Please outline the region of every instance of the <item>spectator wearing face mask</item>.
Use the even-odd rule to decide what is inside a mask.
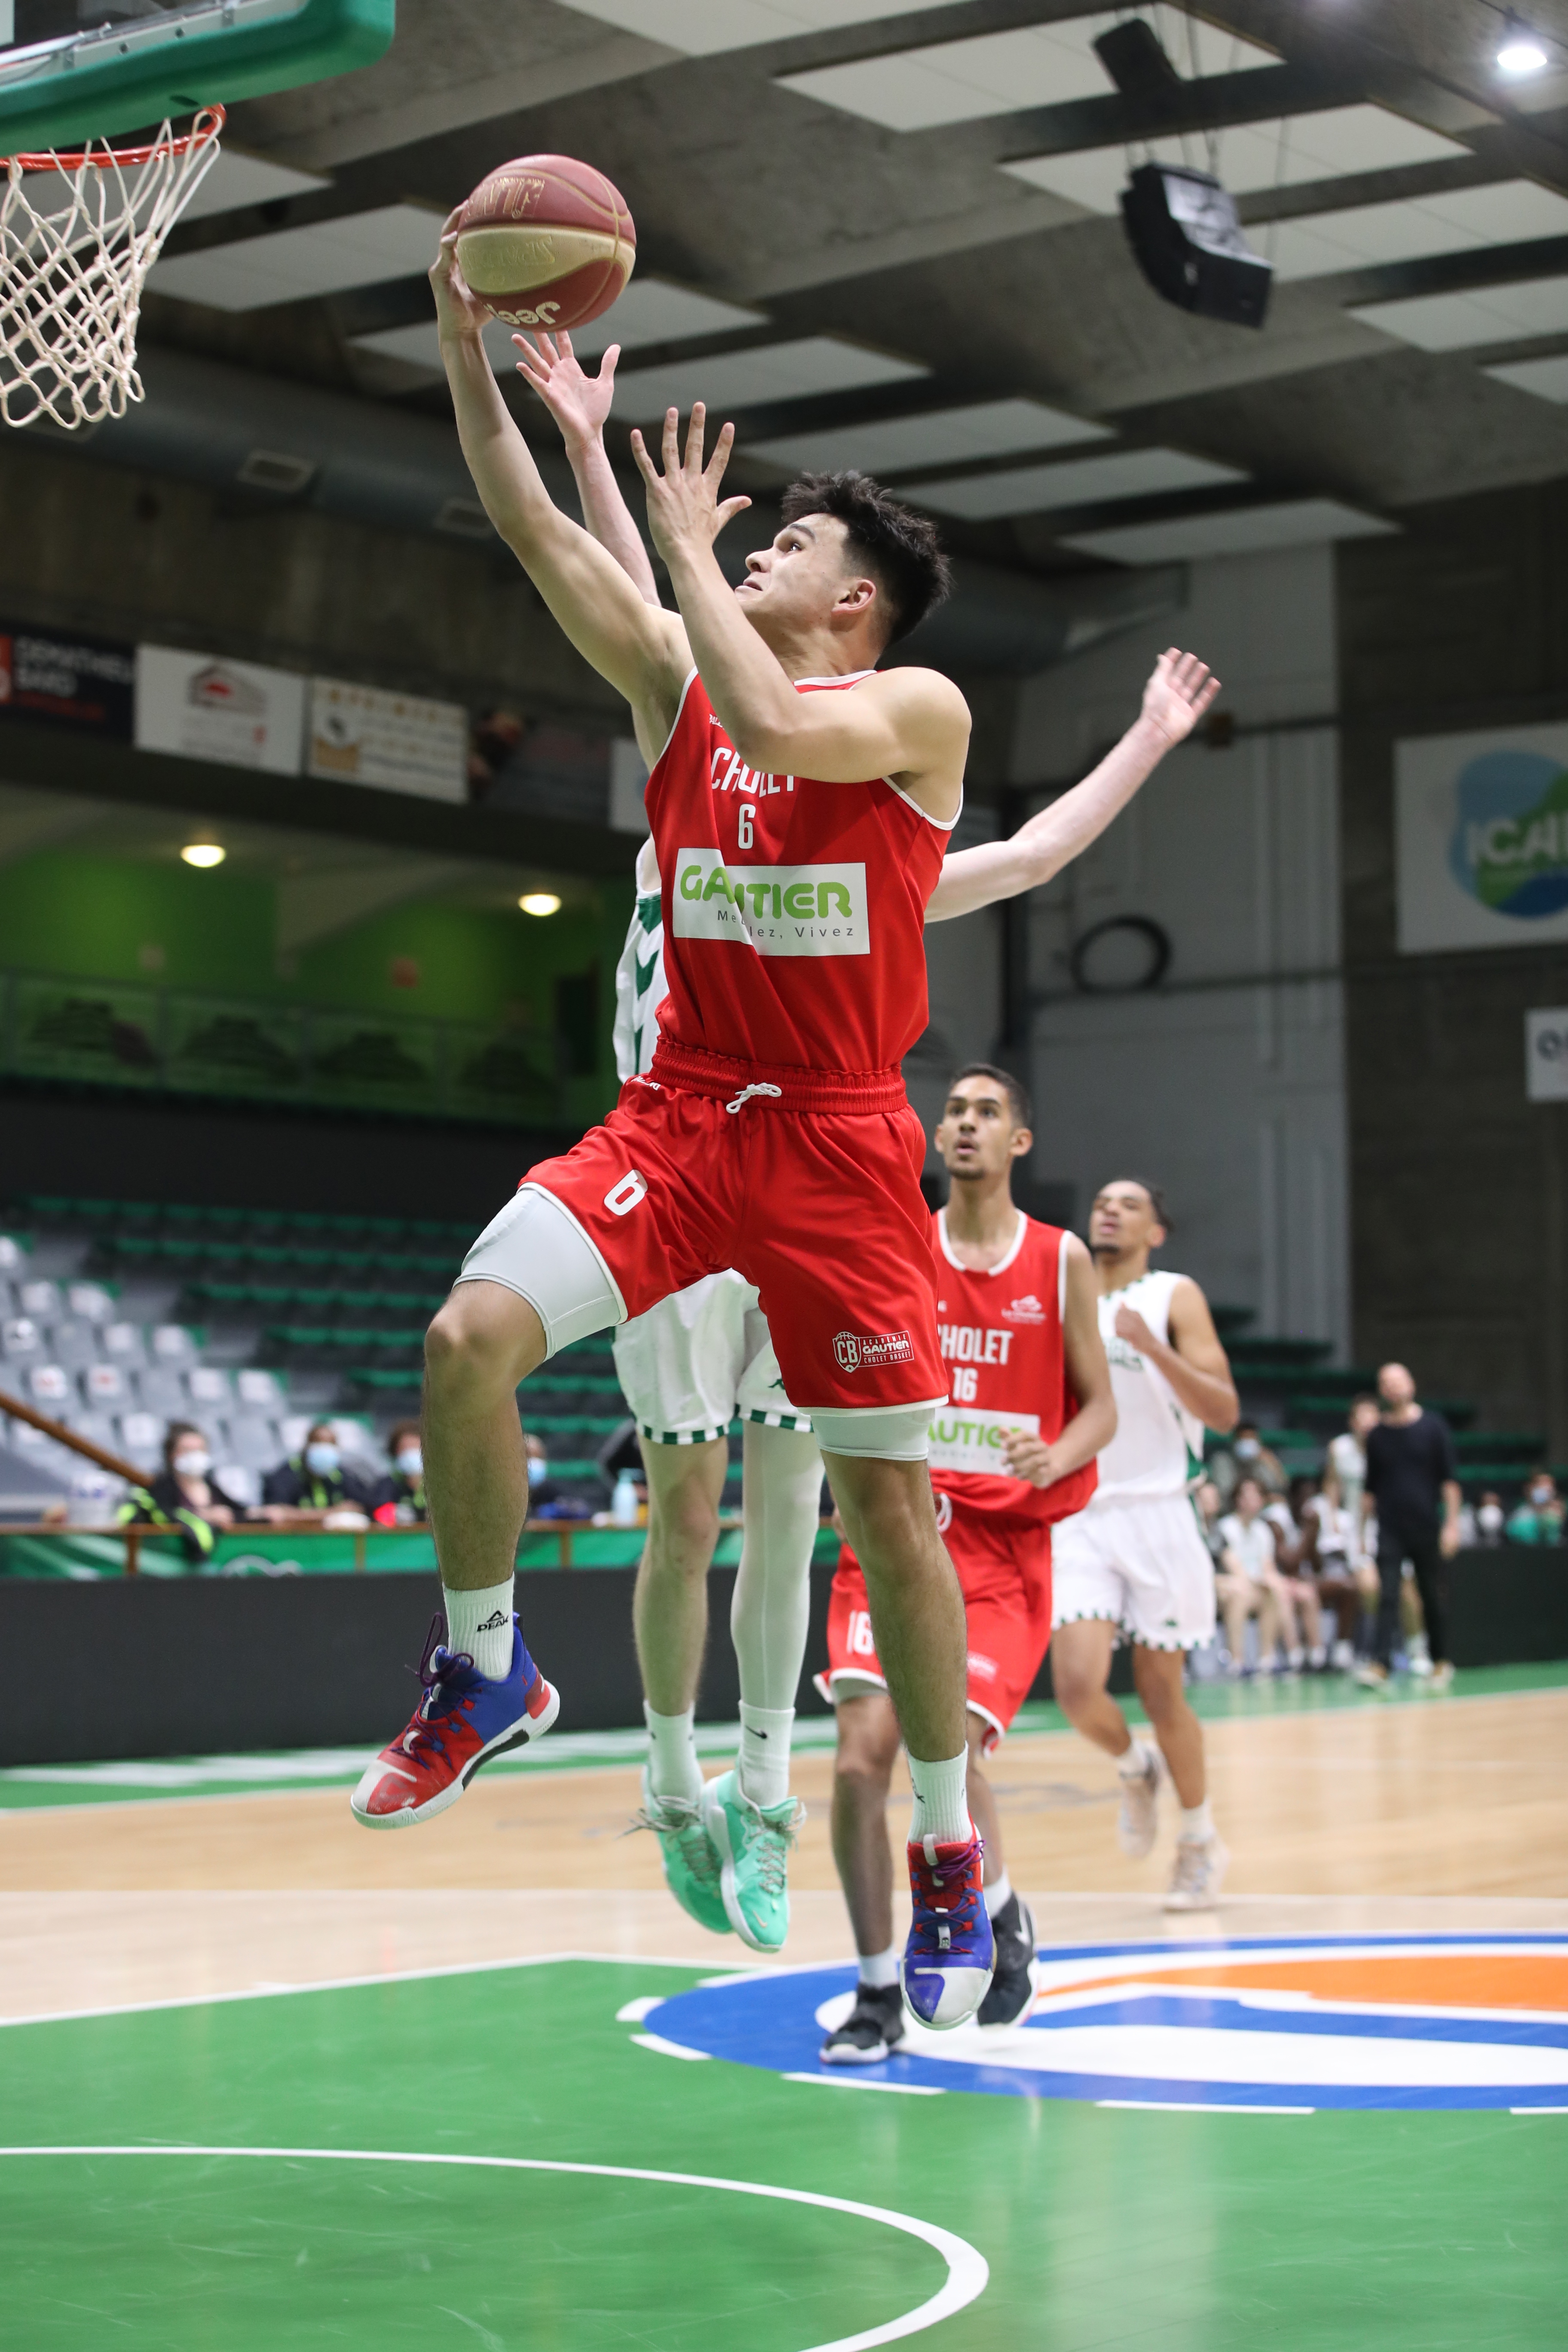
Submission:
[[[393,1469],[377,1489],[374,1517],[380,1524],[406,1525],[428,1520],[428,1511],[425,1488],[421,1427],[417,1422],[405,1422],[394,1426],[387,1442]]]
[[[263,1485],[263,1514],[359,1509],[370,1513],[377,1499],[353,1473],[344,1470],[334,1425],[329,1419],[311,1424],[302,1451],[268,1473]]]
[[[193,1566],[204,1563],[215,1550],[218,1533],[247,1518],[246,1507],[226,1492],[214,1476],[211,1454],[203,1433],[193,1424],[174,1421],[165,1432],[163,1470],[143,1486],[132,1487],[118,1514],[121,1525],[133,1524],[179,1535],[184,1557]]]
[[[1489,1489],[1481,1496],[1474,1513],[1477,1541],[1485,1546],[1500,1545],[1504,1536],[1506,1517],[1500,1496],[1494,1491]]]
[[[525,1437],[530,1511],[537,1511],[559,1502],[562,1491],[550,1475],[548,1454],[543,1441],[536,1435],[530,1434]]]
[[[1209,1470],[1229,1509],[1234,1507],[1235,1490],[1243,1475],[1256,1479],[1267,1497],[1286,1495],[1289,1479],[1277,1455],[1262,1443],[1257,1424],[1246,1421],[1237,1423],[1226,1446],[1215,1456]]]
[[[1542,1467],[1531,1473],[1522,1500],[1507,1518],[1506,1530],[1510,1541],[1523,1544],[1558,1544],[1563,1540],[1565,1508],[1552,1474]]]

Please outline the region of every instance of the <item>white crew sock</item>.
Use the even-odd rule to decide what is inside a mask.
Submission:
[[[1214,1836],[1215,1832],[1209,1801],[1205,1798],[1197,1807],[1181,1809],[1179,1836],[1180,1840],[1193,1842],[1206,1842]]]
[[[697,1804],[702,1799],[703,1780],[694,1741],[694,1707],[674,1716],[659,1715],[644,1701],[644,1711],[649,1736],[649,1782],[653,1794]]]
[[[987,1915],[994,1919],[1013,1896],[1009,1874],[1004,1869],[994,1882],[985,1884],[983,1890]]]
[[[1157,1769],[1157,1759],[1147,1744],[1133,1736],[1127,1749],[1117,1759],[1117,1768],[1120,1774],[1130,1779],[1145,1778]]]
[[[885,1951],[872,1955],[860,1954],[858,1960],[859,1983],[872,1989],[884,1990],[897,1985],[900,1948],[896,1942],[889,1946]]]
[[[513,1578],[510,1576],[501,1582],[488,1588],[461,1590],[441,1587],[447,1622],[446,1646],[454,1653],[468,1653],[479,1674],[489,1680],[503,1680],[510,1672],[513,1651]]]
[[[738,1778],[742,1793],[763,1809],[783,1803],[789,1796],[790,1737],[795,1715],[794,1708],[769,1710],[741,1702],[742,1738],[738,1760]]]
[[[966,1799],[967,1746],[953,1758],[934,1761],[907,1758],[914,1795],[909,1843],[917,1843],[930,1835],[941,1843],[967,1843],[974,1833]]]

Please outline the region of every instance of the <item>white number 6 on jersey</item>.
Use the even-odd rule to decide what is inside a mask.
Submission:
[[[738,845],[741,850],[750,851],[753,846],[754,805],[749,801],[742,801],[738,813]]]

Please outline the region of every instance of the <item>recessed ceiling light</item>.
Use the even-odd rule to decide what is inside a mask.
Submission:
[[[518,901],[521,910],[529,915],[541,918],[552,916],[560,910],[563,902],[560,897],[554,893],[542,891],[526,893]]]
[[[1509,16],[1496,59],[1499,70],[1511,78],[1523,78],[1545,69],[1550,61],[1544,44],[1530,28],[1515,17]]]
[[[226,853],[224,847],[213,842],[194,842],[184,846],[180,853],[183,861],[195,867],[205,869],[217,866],[225,861]]]

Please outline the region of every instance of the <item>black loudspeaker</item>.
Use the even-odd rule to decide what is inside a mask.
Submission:
[[[1184,167],[1150,163],[1136,167],[1121,197],[1125,226],[1134,255],[1150,283],[1164,299],[1195,314],[1259,329],[1266,320],[1273,266],[1247,247],[1233,199],[1213,175]]]

